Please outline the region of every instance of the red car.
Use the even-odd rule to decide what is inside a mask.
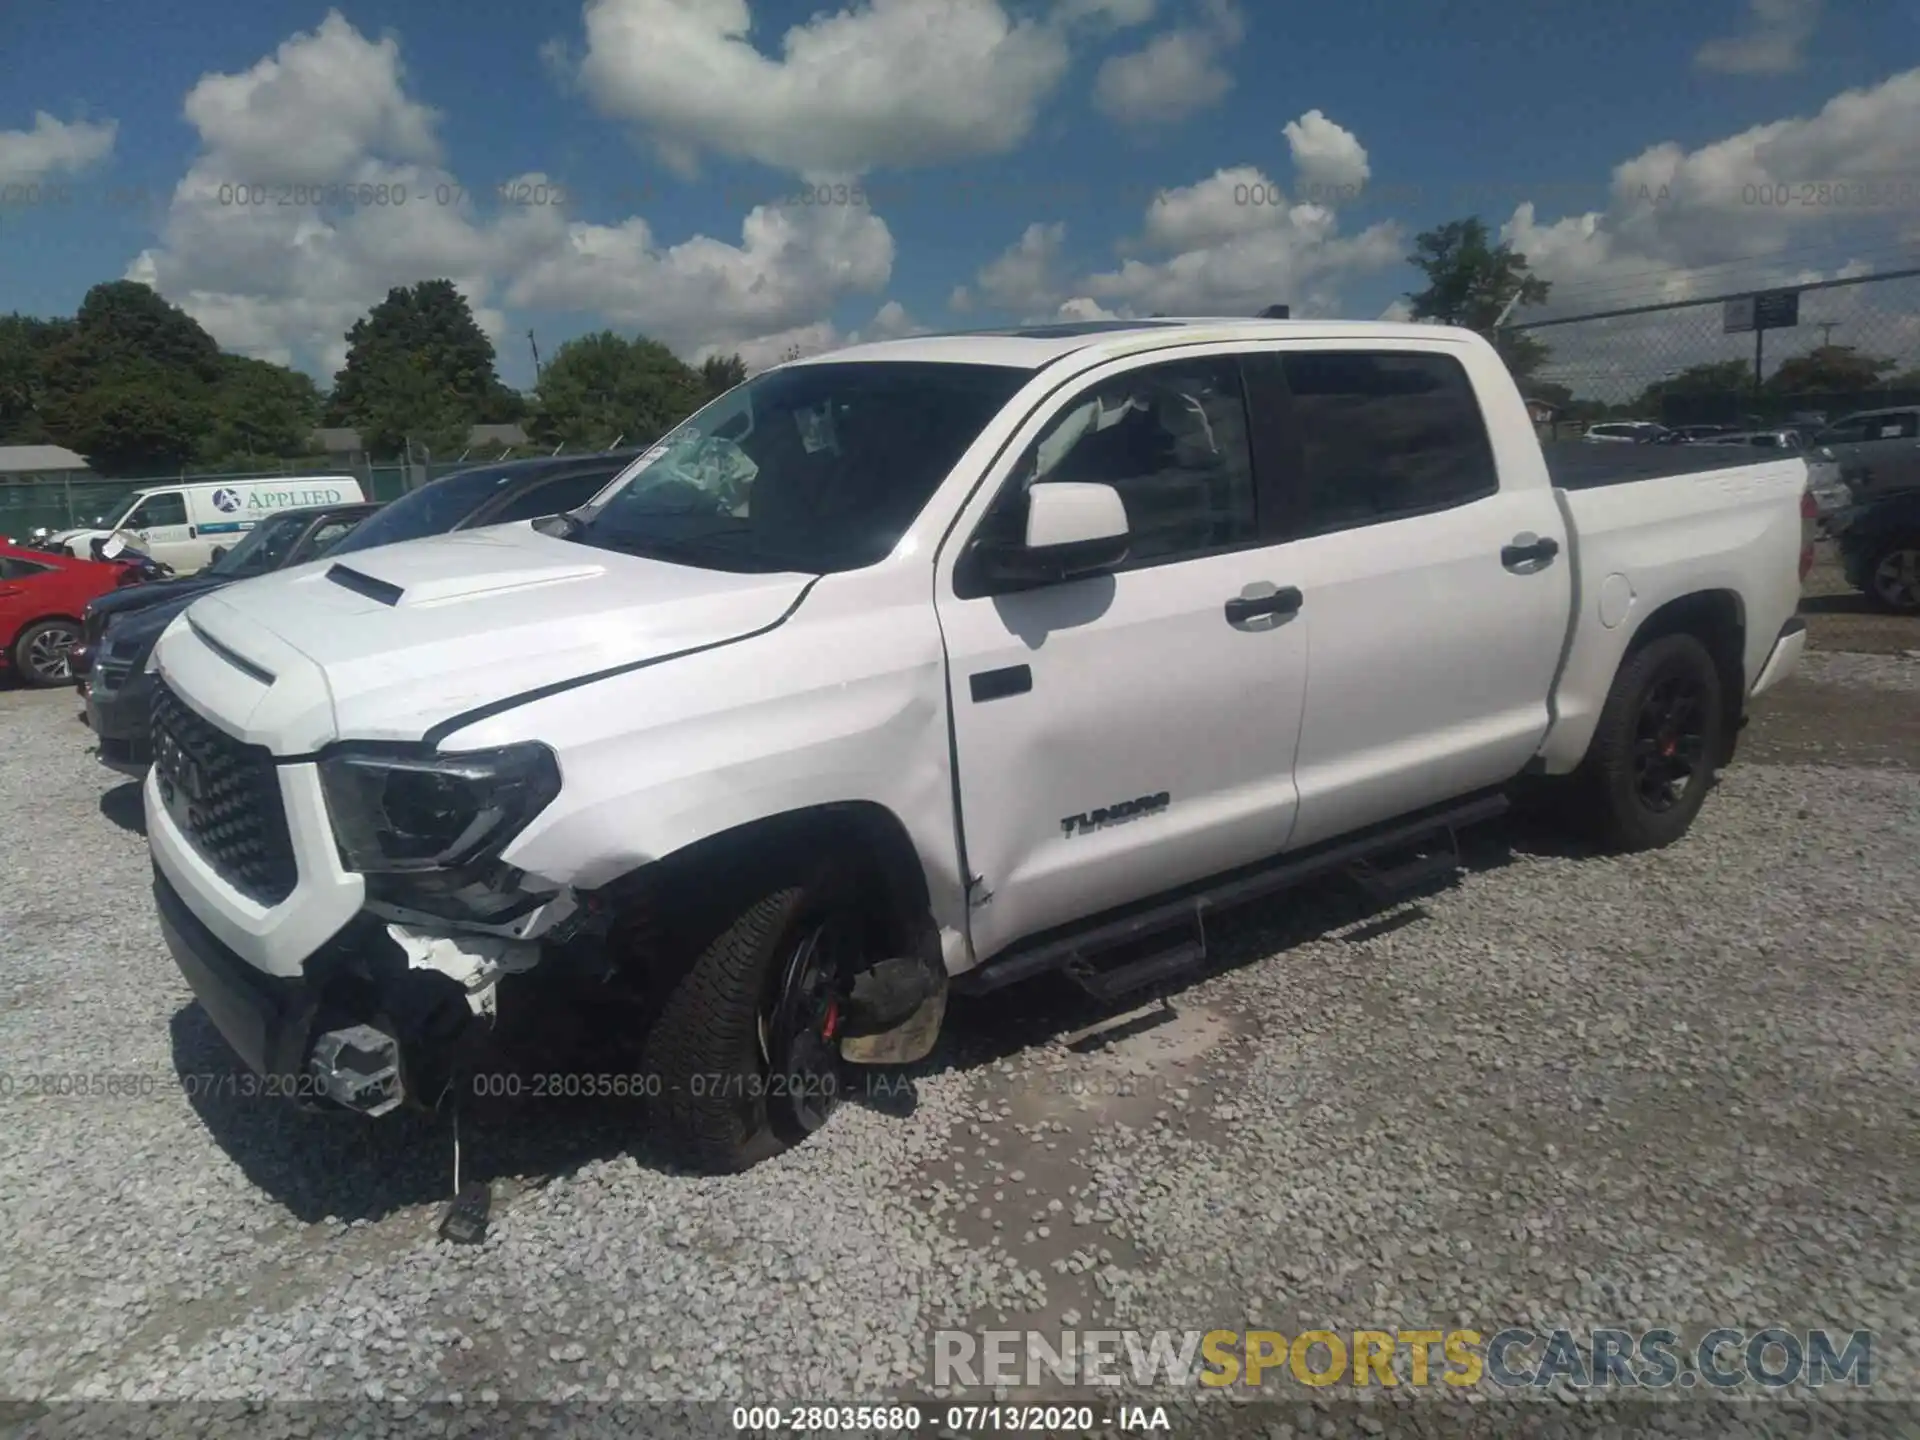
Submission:
[[[53,686],[71,683],[68,653],[81,636],[81,615],[89,601],[137,579],[140,571],[129,563],[88,561],[0,542],[0,671],[8,667],[30,685]]]

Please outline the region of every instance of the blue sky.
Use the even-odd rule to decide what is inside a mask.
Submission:
[[[1267,0],[858,0],[835,12],[785,0],[591,0],[588,4],[351,0],[338,3],[67,0],[0,9],[0,50],[10,61],[0,127],[0,310],[69,313],[91,283],[134,273],[189,309],[227,346],[329,373],[345,326],[392,285],[446,273],[462,284],[499,340],[505,378],[531,381],[524,331],[534,327],[544,351],[586,329],[648,330],[688,354],[738,347],[756,362],[865,336],[1067,314],[1238,313],[1275,299],[1306,313],[1380,316],[1416,279],[1401,259],[1420,228],[1473,212],[1511,234],[1556,285],[1555,309],[1593,308],[1920,261],[1919,203],[1862,189],[1920,182],[1920,13],[1914,5],[1744,0],[1412,4],[1391,0],[1308,6]],[[1757,205],[1758,185],[1853,185],[1855,194],[1784,210]],[[753,208],[818,181],[832,200],[871,185],[869,203]],[[404,205],[326,205],[344,183],[387,187]],[[512,181],[535,203],[498,204],[493,188]]]

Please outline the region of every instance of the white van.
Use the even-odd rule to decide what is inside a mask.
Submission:
[[[178,484],[138,490],[92,527],[59,532],[51,541],[79,558],[91,558],[93,541],[119,532],[133,545],[184,575],[208,564],[215,546],[229,547],[259,520],[282,510],[365,500],[360,483],[352,476],[334,475]]]

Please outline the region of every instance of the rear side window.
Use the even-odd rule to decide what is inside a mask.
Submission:
[[[1471,383],[1463,367],[1450,356],[1421,353],[1331,351],[1283,353],[1281,359],[1299,444],[1300,492],[1297,511],[1302,534],[1322,533],[1465,504],[1494,494],[1499,489],[1492,449]]]
[[[18,581],[52,571],[55,567],[8,556],[0,556],[0,581]]]

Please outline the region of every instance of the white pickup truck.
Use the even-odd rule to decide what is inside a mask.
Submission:
[[[736,1169],[818,1128],[854,1064],[913,1062],[931,1050],[951,988],[991,989],[1053,967],[1110,996],[1200,964],[1208,911],[1314,877],[1352,874],[1389,893],[1452,873],[1459,827],[1494,816],[1531,776],[1614,847],[1659,847],[1687,831],[1752,702],[1792,669],[1805,638],[1795,614],[1812,525],[1804,462],[1662,447],[1541,447],[1502,361],[1472,333],[1425,325],[1155,319],[912,339],[855,347],[762,373],[697,413],[578,511],[382,549],[234,585],[195,603],[160,641],[147,817],[162,928],[183,972],[241,1058],[288,1092],[370,1113],[445,1099],[521,987],[573,978],[633,1039],[633,1066],[591,1092],[631,1095],[696,1164]]]

